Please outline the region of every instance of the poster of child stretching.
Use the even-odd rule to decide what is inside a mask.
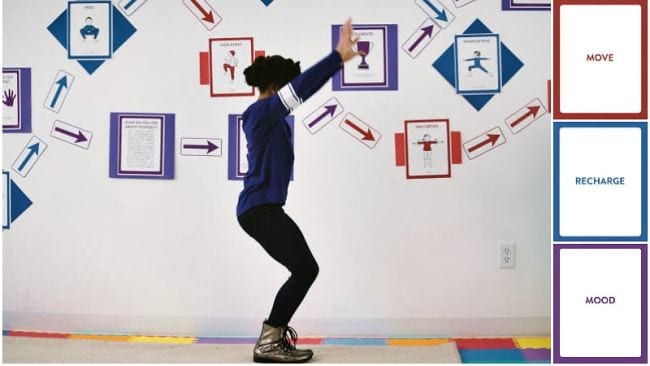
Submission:
[[[111,13],[111,3],[107,1],[72,1],[68,3],[68,50],[70,59],[104,59],[111,58],[112,54],[112,36]]]
[[[407,179],[430,178],[447,178],[451,176],[450,165],[449,120],[406,120],[405,125],[406,153],[406,163]]]
[[[250,96],[254,95],[254,89],[246,83],[243,71],[253,63],[253,38],[212,38],[210,42],[211,78],[211,96]]]

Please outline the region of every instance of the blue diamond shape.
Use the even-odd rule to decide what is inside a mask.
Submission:
[[[113,45],[112,43],[113,52],[117,51],[137,30],[122,14],[114,5],[113,7]],[[66,8],[48,27],[48,30],[66,50],[68,42],[67,37],[67,24],[68,12]],[[104,62],[106,60],[78,60],[79,64],[90,74],[94,73]]]

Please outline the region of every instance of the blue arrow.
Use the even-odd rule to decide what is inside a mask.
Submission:
[[[50,107],[53,108],[56,104],[61,93],[63,88],[67,88],[68,87],[67,80],[67,76],[63,76],[63,77],[55,83],[58,84],[58,88],[55,94],[51,104]]]
[[[35,143],[28,148],[30,151],[24,160],[21,164],[17,170],[22,171],[32,157],[34,155],[38,155],[40,143]]]
[[[132,0],[128,2],[124,7],[125,10],[127,10],[136,2],[138,1],[136,0]]]
[[[424,0],[424,1],[437,15],[436,19],[446,22],[448,21],[445,10],[440,11],[440,10],[433,5],[430,1],[431,0]]]

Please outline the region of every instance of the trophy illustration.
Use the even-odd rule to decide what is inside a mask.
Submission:
[[[360,54],[362,58],[362,62],[358,65],[358,69],[369,69],[369,65],[366,62],[366,57],[368,54],[372,49],[374,44],[372,42],[368,41],[358,41],[357,44],[357,50]]]

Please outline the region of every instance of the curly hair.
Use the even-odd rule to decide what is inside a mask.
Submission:
[[[294,62],[291,58],[287,59],[278,55],[272,56],[261,56],[256,58],[253,64],[244,70],[244,74],[246,79],[246,83],[251,86],[258,87],[261,92],[267,91],[269,87],[274,86],[279,89],[288,83],[293,79],[300,74],[301,70],[300,66],[300,62]]]

